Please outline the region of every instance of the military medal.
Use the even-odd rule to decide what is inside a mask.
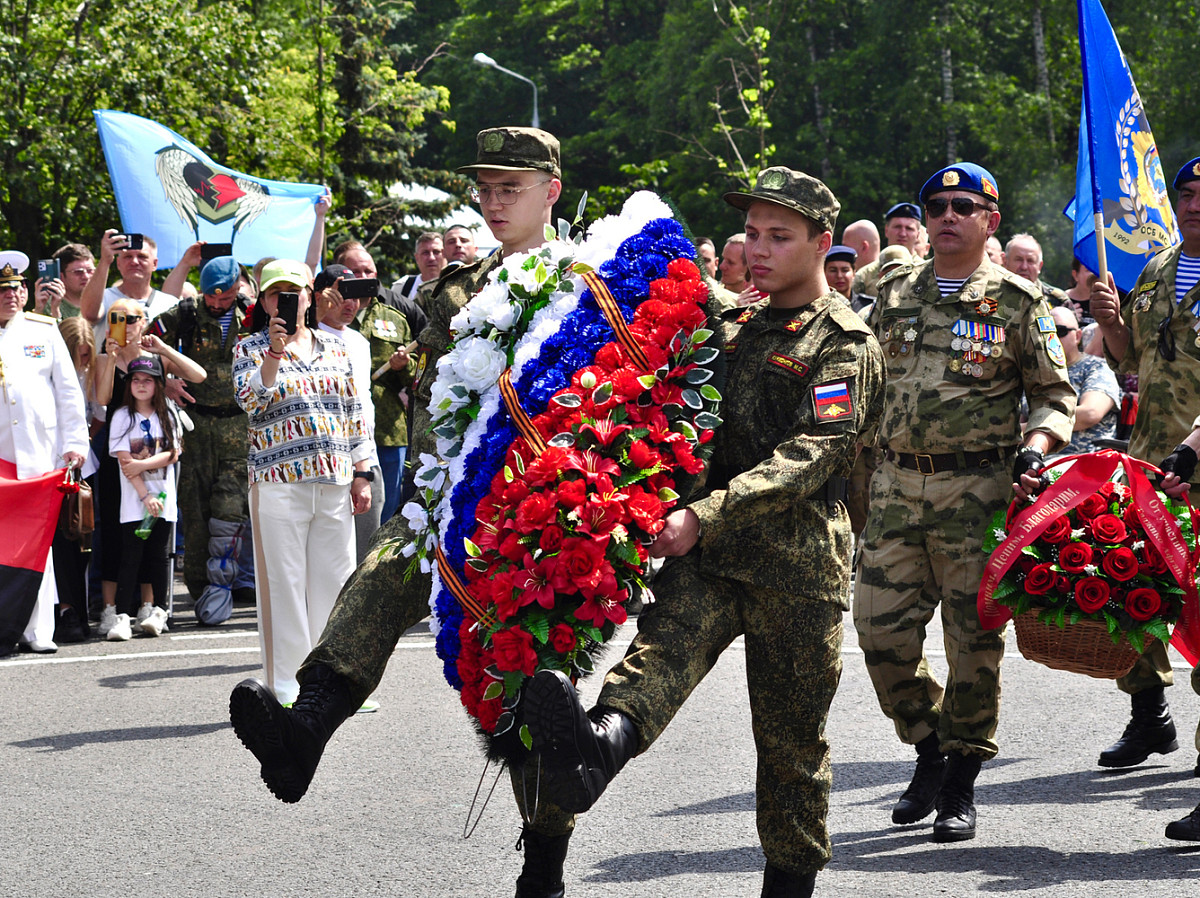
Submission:
[[[907,355],[911,351],[912,347],[910,343],[904,342],[906,343],[901,344],[899,351],[901,355]]]
[[[915,341],[917,336],[917,332],[914,328],[910,327],[904,332],[903,337],[906,342],[911,343]]]
[[[953,358],[949,363],[949,367],[951,371],[958,373],[962,367],[962,360],[958,358]]]
[[[899,348],[895,342],[890,342],[888,346],[888,351],[889,357],[894,358],[899,354]]]
[[[975,305],[975,309],[978,314],[982,316],[989,316],[995,313],[997,309],[997,301],[991,298],[986,297]]]

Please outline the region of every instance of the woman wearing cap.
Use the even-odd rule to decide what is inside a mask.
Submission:
[[[323,629],[339,591],[354,569],[353,515],[369,510],[371,443],[343,344],[317,331],[309,266],[292,260],[275,260],[262,268],[260,301],[255,306],[255,333],[237,344],[233,366],[237,401],[249,416],[250,515],[255,538],[255,560],[260,642],[267,684],[283,704],[293,702],[298,694],[297,670]],[[281,294],[296,294],[294,324],[280,316]]]
[[[96,361],[95,381],[97,404],[107,407],[106,421],[110,422],[123,403],[130,364],[134,359],[150,355],[160,358],[164,375],[170,374],[192,383],[202,382],[207,376],[203,368],[167,345],[156,336],[146,334],[146,312],[136,301],[120,298],[109,307],[104,352]],[[121,474],[119,465],[109,452],[109,427],[107,423],[93,438],[93,450],[100,461],[96,485],[102,593],[104,606],[98,635],[106,638],[115,624],[119,613],[138,613],[138,627],[145,621],[138,597],[131,595],[118,595],[122,539],[120,519]]]

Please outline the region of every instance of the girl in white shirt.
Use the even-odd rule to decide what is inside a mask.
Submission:
[[[166,629],[167,615],[165,608],[170,585],[169,546],[171,523],[178,519],[174,462],[179,458],[181,437],[174,417],[167,408],[161,361],[155,356],[141,356],[130,361],[124,401],[110,423],[109,450],[121,466],[121,563],[115,599],[126,598],[140,585],[141,605],[134,625],[149,635],[158,636]],[[106,636],[110,640],[126,640],[133,634],[129,615],[115,613],[116,603],[106,603],[103,614],[115,619]],[[148,512],[156,516],[148,537],[142,538],[136,533]]]

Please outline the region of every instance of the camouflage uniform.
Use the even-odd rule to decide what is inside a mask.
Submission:
[[[372,549],[341,590],[320,640],[303,663],[298,677],[303,683],[306,669],[321,663],[344,677],[351,691],[352,704],[357,708],[377,687],[402,633],[430,615],[431,576],[417,572],[405,579],[410,560],[394,550],[383,555]],[[432,419],[427,408],[438,362],[451,342],[450,321],[484,285],[489,273],[502,262],[500,253],[460,268],[438,281],[428,306],[429,324],[420,336],[414,377],[416,381],[411,453],[414,465],[422,452],[433,453]],[[559,835],[573,830],[574,817],[543,800],[538,803],[535,829],[547,835]],[[412,533],[404,516],[398,513],[375,534],[373,547],[385,542],[400,546],[413,541]],[[522,797],[523,771],[510,770],[515,798],[525,817],[529,814]],[[525,788],[532,798],[536,773]]]
[[[1118,363],[1106,352],[1106,359],[1117,374],[1138,374],[1139,409],[1129,441],[1129,454],[1155,464],[1165,458],[1200,422],[1194,415],[1200,411],[1200,347],[1195,346],[1196,336],[1191,327],[1197,322],[1188,310],[1200,297],[1200,284],[1194,286],[1176,306],[1175,278],[1181,246],[1161,251],[1146,266],[1133,289],[1121,304],[1122,317],[1130,328],[1130,340],[1122,362]],[[1132,695],[1149,688],[1174,685],[1166,647],[1156,640],[1128,674],[1116,681],[1119,689]],[[1167,362],[1157,350],[1159,324],[1168,317],[1176,349],[1176,360]],[[1200,469],[1192,480],[1194,486],[1200,485]],[[1200,728],[1196,740],[1200,746]]]
[[[976,609],[978,587],[986,561],[981,541],[994,513],[1010,501],[1014,453],[1021,440],[1019,407],[1023,391],[1030,402],[1028,429],[1044,431],[1059,445],[1071,437],[1075,399],[1049,309],[1031,283],[985,260],[955,295],[941,296],[932,263],[905,266],[884,277],[870,321],[889,358],[885,409],[879,434],[888,456],[872,481],[870,514],[863,538],[856,581],[854,618],[867,666],[884,713],[893,720],[902,742],[913,744],[936,731],[942,751],[994,757],[1004,629],[983,630]],[[964,350],[952,350],[953,327],[961,321],[1002,329],[1005,337],[988,356],[973,352],[972,373],[962,370]],[[946,693],[934,677],[923,654],[924,630],[940,600],[949,668]],[[901,466],[895,452],[932,468],[931,455],[951,454],[950,469],[928,475]],[[990,460],[958,455],[991,451]]]
[[[1043,297],[1049,306],[1054,307],[1066,306],[1070,301],[1065,291],[1047,283],[1040,279],[1034,283],[1040,290]]]
[[[187,436],[188,451],[182,455],[179,488],[179,505],[187,550],[184,555],[184,577],[190,596],[197,600],[209,584],[208,565],[209,519],[240,524],[248,520],[247,492],[248,427],[246,413],[236,404],[232,368],[234,348],[240,338],[250,333],[248,320],[243,321],[244,309],[234,306],[234,318],[223,341],[219,317],[213,317],[201,299],[194,304],[195,328],[185,355],[203,367],[208,375],[202,383],[188,384],[188,391],[197,401],[185,407],[195,426]],[[157,316],[151,328],[172,348],[179,345],[185,312],[182,303]]]
[[[705,493],[688,504],[701,520],[702,538],[688,555],[669,559],[654,587],[658,599],[639,615],[638,634],[624,659],[608,673],[597,704],[625,712],[637,726],[641,751],[648,749],[728,645],[739,635],[745,635],[748,688],[759,764],[757,811],[759,836],[769,863],[790,871],[809,872],[822,868],[832,853],[825,822],[831,781],[829,749],[823,730],[841,670],[842,613],[848,606],[850,530],[846,508],[827,491],[830,478],[839,486],[850,473],[860,435],[876,426],[882,408],[883,358],[867,327],[832,291],[801,308],[772,313],[767,303],[724,313],[721,326],[728,366],[722,416]]]
[[[855,276],[852,282],[851,289],[852,296],[859,295],[875,299],[878,294],[878,285],[880,278],[881,260],[877,259],[856,270]]]

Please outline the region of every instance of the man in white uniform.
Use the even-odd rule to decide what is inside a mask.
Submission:
[[[69,462],[81,466],[89,448],[83,397],[70,355],[53,318],[23,311],[25,296],[22,273],[30,261],[22,252],[0,252],[0,406],[0,458],[16,465],[17,479],[35,478]],[[53,570],[49,555],[31,616],[26,619],[0,619],[0,655],[9,654],[18,640],[36,652],[54,652],[57,648],[52,640],[54,628],[53,606],[56,596]]]

